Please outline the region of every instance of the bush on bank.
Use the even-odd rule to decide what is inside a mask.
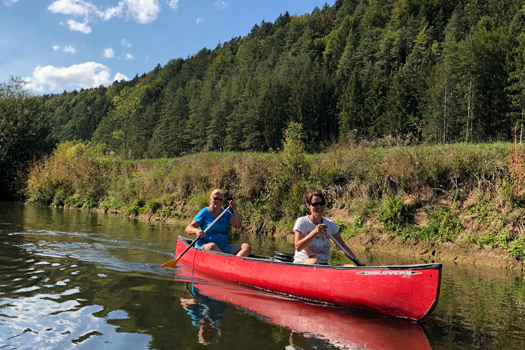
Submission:
[[[343,235],[367,234],[372,241],[378,233],[416,242],[423,241],[434,243],[456,241],[462,237],[470,244],[504,249],[512,256],[522,260],[525,256],[525,194],[521,172],[521,150],[515,150],[512,145],[502,143],[481,145],[459,144],[438,146],[350,147],[339,146],[321,154],[308,155],[301,152],[300,125],[290,125],[283,147],[276,153],[202,153],[179,158],[136,161],[124,161],[93,145],[67,142],[60,145],[52,155],[33,163],[25,189],[29,202],[57,206],[95,208],[120,211],[129,215],[150,214],[160,218],[171,217],[188,220],[207,203],[210,190],[220,188],[227,190],[229,196],[237,200],[248,229],[273,234],[290,230],[297,216],[307,214],[303,194],[310,189],[319,189],[328,194],[330,214],[339,222]]]
[[[44,105],[41,99],[32,95],[24,89],[25,82],[19,78],[12,77],[7,83],[0,83],[0,201],[19,199],[20,191],[23,186],[24,178],[28,167],[32,160],[50,152],[53,146],[54,142],[50,134],[50,116],[45,110]]]

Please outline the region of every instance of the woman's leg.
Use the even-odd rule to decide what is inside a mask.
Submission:
[[[251,245],[247,243],[242,243],[240,249],[237,253],[234,253],[238,256],[243,257],[247,257],[250,255],[251,251]]]
[[[205,250],[211,250],[219,252],[221,252],[221,251],[218,246],[214,243],[208,243],[203,246],[204,251]]]
[[[315,258],[310,258],[300,263],[309,265],[313,264],[316,264],[318,260]]]
[[[250,255],[251,251],[251,245],[247,243],[241,243],[243,244],[239,244],[233,245],[233,249],[231,249],[231,253],[232,255],[236,255],[242,257],[247,257]],[[222,251],[225,251],[226,253],[226,249]]]

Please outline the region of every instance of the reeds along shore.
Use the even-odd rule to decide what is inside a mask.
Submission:
[[[523,153],[521,147],[506,143],[486,144],[460,144],[437,146],[404,146],[367,148],[358,146],[336,147],[322,154],[308,155],[302,153],[300,143],[285,140],[283,150],[275,153],[202,153],[179,158],[132,161],[121,160],[86,144],[63,143],[53,154],[34,163],[27,179],[26,194],[29,202],[62,207],[80,207],[119,211],[128,215],[151,214],[157,217],[187,220],[206,204],[211,188],[227,189],[229,195],[237,200],[244,219],[245,228],[279,236],[282,232],[288,234],[297,216],[307,214],[302,195],[309,189],[321,189],[329,195],[328,216],[337,221],[344,237],[364,237],[369,241],[384,237],[403,242],[427,242],[432,245],[453,244],[494,250],[510,259],[520,261],[525,258],[525,188],[522,176]]]

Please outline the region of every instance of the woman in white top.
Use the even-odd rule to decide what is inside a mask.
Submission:
[[[322,193],[318,191],[313,191],[307,194],[306,203],[311,215],[298,218],[293,229],[295,236],[295,248],[294,263],[311,264],[327,264],[330,253],[330,234],[340,245],[346,249],[345,255],[357,264],[365,265],[360,262],[346,245],[340,236],[339,229],[333,221],[323,217],[325,206],[325,199]]]

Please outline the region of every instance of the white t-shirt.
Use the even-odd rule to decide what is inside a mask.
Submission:
[[[310,258],[316,258],[319,263],[327,263],[330,255],[330,244],[331,240],[328,234],[334,235],[339,232],[339,229],[335,223],[329,219],[323,217],[323,222],[327,227],[327,233],[319,233],[316,234],[307,248],[300,251],[295,250],[294,263],[299,263]],[[299,231],[306,236],[318,226],[309,219],[309,216],[305,216],[297,219],[292,231]]]

